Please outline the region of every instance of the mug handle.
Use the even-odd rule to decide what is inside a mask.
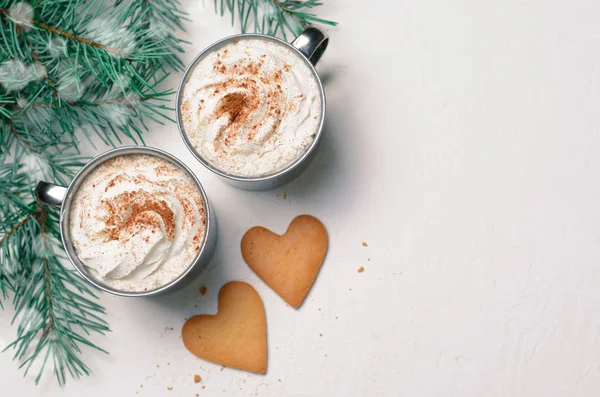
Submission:
[[[329,38],[320,30],[314,27],[308,27],[290,44],[299,50],[315,67],[327,47]]]
[[[55,185],[44,181],[40,181],[36,187],[35,192],[36,201],[42,204],[53,207],[57,208],[61,207],[65,197],[67,191],[66,187]]]

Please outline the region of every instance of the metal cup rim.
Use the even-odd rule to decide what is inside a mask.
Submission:
[[[62,241],[67,257],[81,276],[88,282],[101,290],[118,296],[131,297],[137,297],[157,295],[174,287],[178,284],[200,263],[200,259],[205,250],[212,225],[209,204],[205,191],[199,179],[186,164],[168,152],[153,147],[130,145],[108,150],[98,155],[85,164],[76,174],[68,186],[60,210],[60,220],[59,225]],[[75,251],[68,226],[68,219],[70,211],[71,203],[80,185],[90,172],[108,160],[120,156],[133,154],[143,154],[157,157],[171,162],[192,178],[201,194],[206,216],[206,226],[202,243],[198,252],[188,266],[178,277],[159,287],[146,291],[126,291],[117,289],[103,283],[91,274],[80,261]]]
[[[213,43],[201,51],[190,63],[187,67],[181,79],[177,90],[176,101],[176,108],[177,124],[179,132],[187,148],[198,161],[207,169],[221,177],[232,181],[241,182],[261,182],[276,179],[290,172],[299,166],[308,158],[318,145],[321,138],[325,118],[326,100],[323,84],[314,66],[310,61],[300,50],[289,43],[276,37],[257,33],[248,33],[228,36],[221,39]],[[318,85],[320,94],[321,104],[320,120],[314,138],[312,142],[297,159],[280,170],[270,174],[254,177],[250,177],[230,174],[214,166],[201,155],[194,147],[186,133],[183,125],[180,108],[184,87],[190,74],[201,59],[208,54],[234,41],[253,38],[269,40],[285,46],[297,54],[309,68]]]

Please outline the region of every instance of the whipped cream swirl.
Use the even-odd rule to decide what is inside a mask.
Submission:
[[[202,197],[193,179],[180,169],[169,162],[154,156],[142,155],[123,155],[99,165],[83,182],[74,197],[70,215],[69,226],[72,240],[79,259],[99,280],[117,289],[127,291],[143,291],[159,287],[178,277],[191,263],[199,250],[204,237],[206,218]]]
[[[321,105],[320,88],[311,70],[300,56],[285,46],[268,40],[252,38],[244,38],[229,44],[217,51],[208,54],[195,66],[184,86],[180,108],[183,128],[197,152],[216,168],[233,175],[255,177],[271,174],[286,167],[300,156],[315,138],[320,123]]]

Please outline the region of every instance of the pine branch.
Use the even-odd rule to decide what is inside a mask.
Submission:
[[[20,221],[15,225],[10,228],[2,237],[0,240],[0,246],[2,246],[14,233],[19,231],[23,225],[33,218],[33,213],[29,213]]]
[[[5,63],[8,69],[18,71],[3,74],[0,66],[0,83],[9,91],[3,95],[14,104],[3,107],[5,119],[17,114],[21,119],[17,133],[28,143],[45,138],[43,146],[60,138],[62,134],[67,134],[70,141],[77,142],[75,134],[77,127],[83,126],[92,131],[106,144],[112,145],[123,142],[118,136],[123,135],[135,142],[142,141],[141,134],[146,128],[143,118],[161,119],[168,107],[144,106],[144,112],[130,112],[117,106],[100,106],[92,117],[72,109],[81,104],[102,102],[107,97],[137,98],[141,102],[168,95],[171,91],[161,91],[156,86],[166,77],[167,71],[163,65],[180,68],[182,64],[172,51],[182,51],[179,41],[170,30],[182,25],[180,13],[176,8],[177,2],[154,0],[144,2],[134,1],[130,3],[120,2],[111,11],[103,11],[97,5],[84,8],[78,16],[97,29],[101,25],[110,32],[101,34],[83,28],[66,18],[56,18],[55,27],[47,24],[40,30],[33,29],[41,23],[31,17],[18,21],[3,7],[0,16],[17,26],[32,26],[29,32],[24,29],[8,29],[7,34],[3,31],[8,54],[20,54],[20,58]],[[120,44],[121,48],[98,45],[83,36],[86,32],[90,37],[99,37],[112,44]],[[165,26],[149,21],[154,21],[153,12],[169,21]],[[13,49],[9,43],[19,43],[28,48],[20,53],[19,48]],[[84,33],[77,35],[66,32],[65,25]],[[100,24],[98,15],[107,15],[107,24]],[[60,109],[53,112],[41,111],[40,107]],[[47,85],[34,84],[40,79],[46,79]],[[122,32],[121,24],[125,19],[129,21]],[[56,134],[56,123],[60,123],[60,134]],[[36,5],[47,5],[48,1],[41,0]],[[129,54],[123,58],[114,55]],[[14,88],[22,88],[17,94]],[[49,34],[54,32],[58,38]],[[12,34],[17,37],[6,38]]]
[[[117,48],[113,48],[95,41],[84,38],[76,35],[33,20],[28,21],[28,23],[33,26],[46,31],[63,37],[91,47],[103,50],[118,56],[123,56],[127,55]],[[0,13],[4,11],[6,10],[0,10]]]
[[[5,121],[6,124],[10,130],[10,131],[19,142],[27,148],[31,150],[33,150],[30,145],[21,134],[15,127],[12,120],[7,118]]]
[[[55,99],[57,99],[58,101],[59,94],[56,88],[56,85],[54,81],[49,77],[45,68],[40,61],[38,57],[34,51],[31,52],[31,57],[32,57],[36,65],[40,70],[40,72],[43,76],[47,82],[50,87],[52,88]]]
[[[290,33],[294,38],[305,29],[314,23],[318,23],[332,26],[336,26],[337,22],[327,20],[319,18],[314,14],[308,11],[323,4],[318,0],[214,0],[214,6],[215,12],[223,16],[226,9],[231,15],[231,23],[234,24],[236,16],[239,22],[242,33],[246,33],[251,25],[254,32],[262,33],[274,36],[280,35],[287,40]]]
[[[13,177],[0,184],[0,197],[3,207],[14,210],[3,214],[0,220],[0,264],[0,284],[4,298],[7,290],[13,291],[14,321],[18,321],[16,340],[5,348],[14,350],[14,358],[19,361],[26,374],[35,362],[42,362],[34,382],[38,383],[46,365],[46,357],[53,357],[55,375],[59,383],[64,384],[66,372],[75,378],[90,371],[77,355],[80,351],[78,344],[84,344],[103,351],[85,338],[78,329],[88,336],[90,332],[103,333],[109,330],[105,321],[99,315],[104,315],[104,309],[83,296],[96,297],[74,270],[67,270],[56,252],[61,251],[60,233],[56,226],[58,222],[58,215],[32,202],[28,203],[21,197],[30,192],[32,179],[41,178],[65,182],[84,162],[65,153],[48,154],[44,153],[29,161],[23,166],[6,163],[0,168],[0,177]],[[40,164],[39,158],[44,163],[52,163],[54,167],[48,168]]]
[[[35,203],[31,189],[40,179],[66,185],[76,172],[88,160],[79,155],[79,139],[87,139],[94,146],[94,134],[106,144],[115,145],[126,139],[140,142],[148,120],[172,119],[164,113],[173,110],[163,103],[174,92],[158,87],[170,71],[183,67],[175,53],[182,52],[181,43],[174,35],[184,17],[173,0],[119,1],[115,4],[92,0],[0,0],[0,204],[3,210],[0,214],[0,307],[10,297],[15,310],[16,338],[8,347],[25,372],[37,371],[35,382],[39,382],[46,366],[51,367],[58,382],[63,384],[68,376],[77,377],[90,372],[79,356],[83,345],[102,351],[90,341],[89,334],[108,332],[103,308],[95,302],[96,294],[75,271],[64,266],[57,213]]]
[[[176,0],[130,0],[128,1],[136,6],[134,12],[138,14],[143,22],[144,29],[150,32],[151,40],[160,40],[164,41],[164,45],[171,49],[171,53],[166,55],[161,59],[157,61],[150,61],[149,68],[155,69],[159,69],[163,68],[163,63],[174,70],[182,70],[185,66],[176,54],[185,52],[181,44],[185,42],[174,35],[175,31],[179,30],[183,31],[183,21],[190,21],[186,17],[184,13],[179,10],[181,4]],[[126,0],[118,0],[118,5]]]
[[[0,93],[0,117],[2,117],[6,119],[10,119],[11,117],[11,113],[9,109],[7,109],[7,106],[11,106],[13,103],[12,98],[4,93]]]
[[[37,206],[29,219],[22,224],[27,226],[40,237],[34,247],[34,256],[27,262],[27,267],[23,273],[27,274],[27,280],[16,283],[13,304],[17,310],[13,321],[19,320],[16,340],[5,348],[15,350],[14,359],[19,360],[27,375],[34,362],[49,354],[55,359],[54,371],[60,385],[65,382],[65,371],[75,378],[89,373],[89,369],[76,355],[81,352],[77,342],[82,343],[101,351],[105,352],[90,342],[79,332],[75,331],[75,326],[86,334],[90,332],[103,333],[109,331],[108,324],[97,315],[105,313],[103,308],[83,297],[78,292],[83,292],[96,297],[83,283],[73,270],[67,270],[61,263],[59,258],[55,253],[55,249],[60,246],[59,234],[52,226],[56,221],[56,214],[51,215],[47,209]],[[43,360],[35,381],[39,382],[47,361]],[[26,348],[37,340],[35,348],[31,351]],[[14,233],[19,233],[26,228],[23,226]]]
[[[99,50],[128,60],[141,62],[148,58],[161,58],[161,55],[169,55],[168,49],[159,47],[155,48],[133,47],[136,39],[143,40],[153,36],[154,32],[143,29],[135,32],[137,28],[142,28],[140,19],[130,15],[135,4],[125,5],[123,1],[118,1],[113,8],[107,8],[100,2],[89,2],[90,6],[83,8],[78,15],[78,21],[62,19],[53,19],[54,24],[45,23],[30,16],[34,14],[26,11],[18,13],[18,18],[14,17],[15,12],[9,8],[0,6],[0,14],[10,21],[16,24],[14,32],[20,35],[25,27],[38,29],[52,35],[58,36],[75,43],[88,47],[92,50]],[[33,9],[42,11],[41,19],[50,12],[55,13],[52,9],[47,9],[44,14],[44,6],[51,2],[56,7],[54,0],[40,0],[31,5],[25,3],[21,6],[16,1],[4,1],[14,7],[30,7]],[[98,31],[102,31],[101,22],[109,22],[105,29],[117,28],[117,30],[106,34],[97,34]],[[79,27],[85,26],[81,21],[97,23],[91,23],[93,29]],[[84,1],[72,1],[70,7],[78,4],[84,4]],[[137,33],[137,38],[132,34],[127,38],[127,33]],[[156,49],[163,50],[164,54],[159,53]],[[126,37],[119,37],[119,33],[124,34]]]
[[[22,20],[16,21],[18,25],[15,30],[16,33],[21,34],[23,25],[31,27],[35,27],[46,32],[66,38],[68,40],[72,41],[108,52],[118,56],[124,55],[119,48],[113,48],[93,40],[88,39],[55,27],[42,23],[30,18],[27,18]],[[0,8],[0,14],[4,15],[7,19],[11,19],[9,9],[4,9]]]

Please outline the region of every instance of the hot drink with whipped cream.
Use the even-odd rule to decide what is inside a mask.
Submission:
[[[245,37],[234,41],[206,55],[195,65],[183,87],[180,108],[183,130],[197,153],[214,167],[230,175],[246,177],[257,177],[273,174],[285,168],[301,156],[314,140],[320,125],[322,107],[319,84],[303,57],[286,46],[275,41],[251,37]]]
[[[189,175],[174,164],[156,156],[137,154],[127,154],[103,162],[87,176],[76,192],[70,211],[69,229],[74,248],[79,259],[95,278],[114,289],[125,291],[147,291],[163,286],[180,276],[194,261],[202,244],[206,227],[206,214],[201,193],[197,185]]]

